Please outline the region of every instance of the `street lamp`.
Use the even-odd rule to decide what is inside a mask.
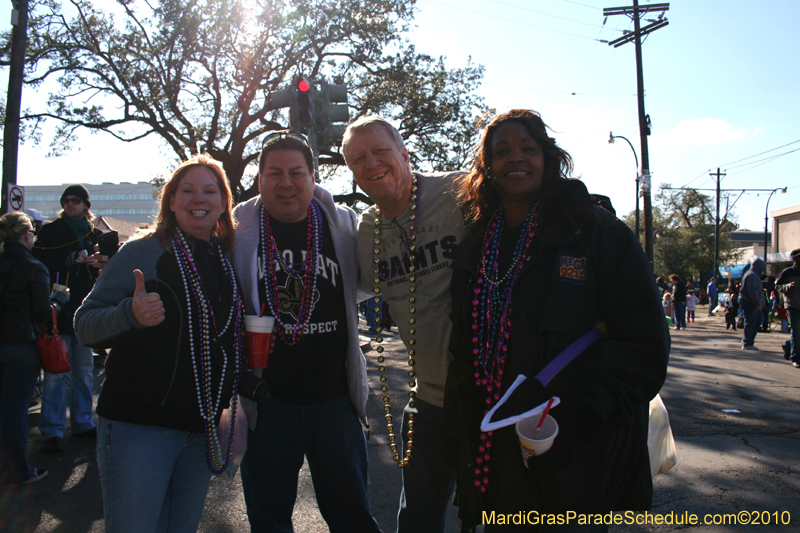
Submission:
[[[768,238],[767,234],[768,226],[768,210],[769,202],[771,198],[774,193],[780,190],[782,195],[787,192],[787,187],[782,188],[776,188],[771,191],[766,204],[765,213],[765,224],[764,228],[765,232],[764,237],[764,245],[765,265],[768,265],[767,246]]]
[[[631,142],[625,136],[614,136],[611,131],[608,142],[610,144],[614,144],[616,138],[620,138],[626,141],[631,148],[635,157],[637,172],[635,181],[636,189],[635,229],[637,240],[639,239],[640,218],[639,201],[639,163],[637,154]]]

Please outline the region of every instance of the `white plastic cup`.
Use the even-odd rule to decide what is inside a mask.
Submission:
[[[520,441],[523,462],[527,468],[530,457],[541,455],[548,451],[551,447],[559,431],[559,427],[555,419],[548,414],[540,430],[536,433],[536,428],[541,418],[541,414],[516,422],[515,429]]]
[[[267,367],[269,355],[271,349],[275,317],[269,316],[263,316],[249,315],[245,317],[245,331],[247,360],[250,367],[256,369],[262,369]]]

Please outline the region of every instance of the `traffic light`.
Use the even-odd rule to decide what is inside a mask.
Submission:
[[[311,132],[315,122],[314,115],[314,102],[316,90],[312,80],[303,76],[298,76],[293,81],[291,89],[293,94],[292,103],[290,107],[290,122],[291,130],[295,132],[307,135]]]
[[[324,80],[320,82],[320,87],[315,99],[316,131],[316,141],[320,151],[330,152],[331,148],[340,145],[349,120],[349,115],[347,101],[347,85],[329,84]]]

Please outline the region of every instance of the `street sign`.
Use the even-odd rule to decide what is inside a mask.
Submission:
[[[8,184],[8,200],[10,209],[14,211],[23,211],[24,207],[24,188],[18,185],[12,184]]]

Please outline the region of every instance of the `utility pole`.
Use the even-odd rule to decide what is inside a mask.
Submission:
[[[765,241],[764,245],[765,249],[765,262],[767,262],[767,256],[766,252],[767,242],[767,234],[768,208],[771,197],[775,192],[780,191],[785,194],[789,187],[780,187],[773,189],[720,189],[720,178],[726,176],[718,167],[715,173],[709,172],[709,175],[716,178],[716,189],[708,189],[685,187],[664,187],[663,190],[686,190],[695,192],[700,191],[716,191],[716,197],[715,237],[715,247],[714,268],[713,275],[719,278],[719,258],[720,236],[720,212],[721,192],[732,192],[739,191],[742,195],[746,192],[770,192],[765,209]],[[727,218],[728,208],[726,208],[726,220]]]
[[[725,173],[721,173],[718,167],[716,173],[709,172],[709,175],[716,177],[716,206],[715,229],[715,244],[714,267],[714,276],[719,278],[719,272],[718,268],[719,264],[720,236],[720,206],[721,194],[720,183],[721,177],[726,175]]]
[[[17,169],[22,87],[24,72],[25,53],[27,42],[28,0],[13,0],[11,46],[9,68],[9,81],[6,106],[6,117],[4,127],[3,150],[2,185],[2,208],[0,212],[4,213],[8,211],[9,201],[7,197],[9,186],[17,183]]]
[[[637,73],[638,112],[642,162],[640,184],[643,202],[645,233],[645,252],[652,269],[654,260],[654,246],[653,223],[651,196],[651,177],[649,169],[649,157],[647,137],[650,133],[650,123],[649,116],[645,113],[641,37],[669,24],[663,13],[669,9],[669,3],[655,4],[640,7],[637,0],[633,0],[633,7],[604,8],[603,16],[624,15],[631,17],[634,23],[634,33],[628,33],[622,37],[608,43],[616,48],[630,42],[635,42],[635,50]],[[644,27],[640,26],[640,16],[649,12],[661,12],[657,20]]]

